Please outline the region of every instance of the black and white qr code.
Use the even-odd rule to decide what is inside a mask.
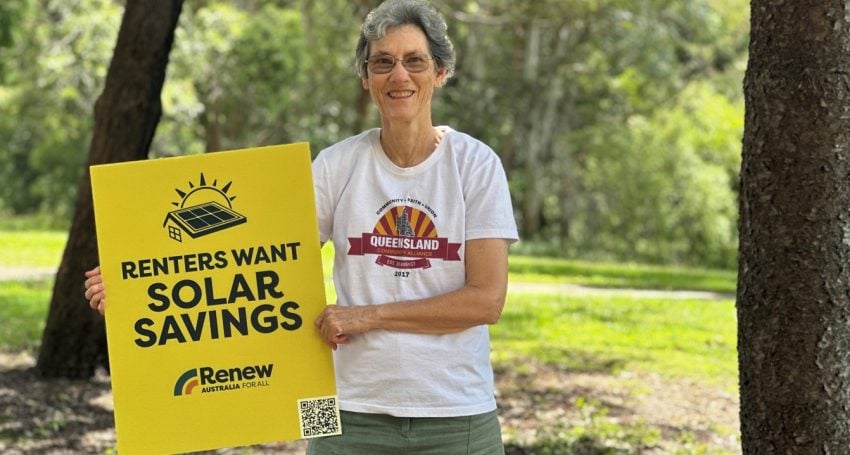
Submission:
[[[341,431],[339,408],[336,396],[328,396],[308,399],[298,400],[301,434],[301,438],[310,438],[323,436],[340,435]]]

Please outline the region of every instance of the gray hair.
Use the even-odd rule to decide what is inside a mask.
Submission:
[[[422,30],[427,39],[431,56],[434,60],[437,71],[445,68],[447,80],[454,72],[456,59],[453,46],[448,36],[446,23],[441,15],[432,7],[424,1],[414,0],[387,0],[369,13],[363,23],[356,49],[356,53],[358,76],[367,77],[367,72],[365,60],[369,57],[369,43],[383,38],[391,28],[407,24],[415,25]]]

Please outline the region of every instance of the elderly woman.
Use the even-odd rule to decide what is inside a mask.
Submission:
[[[453,74],[455,56],[442,17],[426,3],[410,0],[388,0],[366,16],[355,52],[363,88],[369,92],[380,114],[381,125],[323,150],[312,164],[321,242],[333,240],[335,249],[334,280],[338,298],[337,304],[327,306],[314,323],[323,337],[333,349],[343,435],[310,440],[308,454],[503,454],[489,355],[488,325],[498,322],[506,294],[508,245],[518,237],[503,167],[494,152],[484,143],[446,126],[434,127],[431,115],[432,94]],[[101,281],[97,270],[89,272],[86,295],[93,308],[103,309]]]

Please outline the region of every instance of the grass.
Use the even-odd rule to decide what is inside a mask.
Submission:
[[[644,372],[670,377],[684,377],[711,387],[734,388],[737,378],[735,310],[733,300],[673,300],[639,297],[625,293],[582,295],[567,295],[552,293],[510,293],[500,323],[491,327],[493,362],[497,370],[532,368],[525,362],[542,362],[568,371],[614,374],[621,372]],[[510,256],[510,279],[515,282],[561,283],[613,288],[704,290],[732,294],[735,289],[735,271],[591,262],[523,256]],[[640,422],[617,421],[608,417],[604,405],[589,400],[574,404],[584,417],[582,421],[560,420],[548,423],[528,449],[540,454],[571,453],[640,453],[641,448],[657,446],[661,434],[670,431]],[[52,280],[0,282],[0,351],[35,351],[39,343],[49,304]],[[0,226],[0,266],[58,266],[66,235],[60,232],[3,230]],[[333,245],[327,245],[321,250],[328,303],[336,301],[332,280]],[[673,453],[719,453],[706,444],[686,440],[689,434],[684,427],[678,434],[682,440]]]
[[[691,290],[708,291],[731,294],[735,292],[737,275],[734,270],[707,269],[623,263],[600,263],[585,261],[550,258],[541,258],[526,256],[510,256],[509,271],[511,281],[525,282],[578,284],[598,287],[673,290]]]
[[[531,357],[573,370],[616,372],[625,368],[690,376],[708,382],[735,380],[735,305],[731,299],[719,301],[650,299],[624,295],[599,296],[577,296],[511,293],[500,323],[492,328],[497,362],[508,362],[519,357]],[[733,271],[589,262],[513,255],[510,259],[510,278],[516,282],[568,283],[612,288],[693,289],[732,293],[735,286],[735,275]],[[4,324],[0,336],[0,348],[33,347],[37,342],[46,313],[50,290],[49,281],[33,282],[0,282],[0,321],[16,322]],[[67,237],[65,233],[49,231],[8,231],[0,231],[0,266],[57,266]],[[332,282],[333,248],[330,244],[321,249],[328,302],[336,301]]]
[[[0,351],[35,351],[39,343],[46,318],[52,287],[52,280],[42,280],[40,281],[0,281],[0,321],[4,321],[0,326]]]
[[[48,231],[0,231],[0,265],[8,266],[31,267],[57,267],[61,260],[62,251],[65,245],[67,237],[66,232]]]
[[[572,296],[552,294],[510,294],[500,322],[491,328],[495,365],[515,365],[519,359],[531,358],[573,371],[615,373],[623,370],[651,372],[672,376],[685,376],[707,383],[730,387],[737,379],[735,308],[733,301],[678,300],[674,301],[655,298],[638,298],[627,295],[595,296]]]

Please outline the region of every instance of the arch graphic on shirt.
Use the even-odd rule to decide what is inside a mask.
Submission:
[[[460,261],[459,251],[461,243],[450,243],[446,237],[439,237],[435,224],[425,211],[406,205],[390,207],[377,221],[371,233],[364,233],[359,237],[349,237],[350,248],[347,255],[378,255],[376,261],[379,265],[402,269],[429,268],[432,260],[437,259],[453,261]]]

